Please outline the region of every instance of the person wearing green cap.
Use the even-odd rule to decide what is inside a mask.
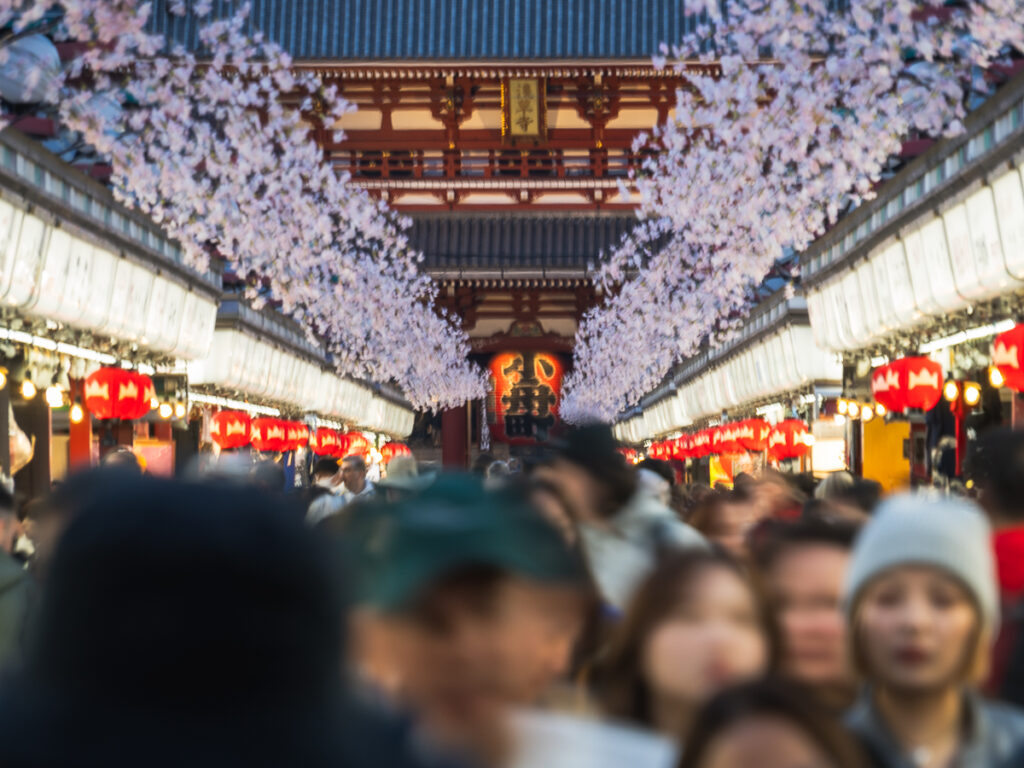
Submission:
[[[486,766],[507,765],[515,746],[510,717],[513,707],[530,706],[565,669],[586,610],[589,583],[581,560],[552,525],[513,492],[487,493],[480,479],[467,476],[441,476],[428,488],[397,503],[361,506],[352,519],[349,535],[362,546],[359,560],[361,603],[373,611],[371,642],[361,645],[373,654],[378,671],[383,670],[390,692],[418,719],[426,742]]]

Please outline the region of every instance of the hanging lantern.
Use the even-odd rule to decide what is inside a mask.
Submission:
[[[889,411],[901,412],[909,408],[928,411],[935,407],[942,398],[943,378],[941,365],[927,357],[920,356],[899,359],[877,369],[872,376],[872,390],[875,400]]]
[[[673,452],[673,458],[679,460],[684,461],[690,457],[690,435],[682,435],[674,441]]]
[[[278,452],[287,450],[287,423],[281,420],[272,418],[259,418],[251,421],[251,442],[254,448],[261,452]]]
[[[149,376],[119,368],[105,367],[96,371],[87,378],[84,387],[84,397],[86,407],[92,415],[99,419],[113,419],[130,420],[142,417],[150,410],[150,402],[155,396],[155,388]]]
[[[356,455],[364,457],[369,453],[371,446],[369,440],[360,432],[350,432],[343,435],[347,440],[344,453],[341,458],[352,455]]]
[[[710,451],[710,446],[711,436],[709,430],[702,430],[694,435],[691,440],[690,447],[692,457],[698,459],[709,455]]]
[[[313,453],[320,456],[336,456],[339,448],[339,434],[333,430],[321,427],[316,430],[311,439],[310,444]]]
[[[210,423],[210,435],[212,440],[223,450],[239,448],[249,444],[250,440],[251,418],[247,413],[239,411],[220,411],[212,417]]]
[[[745,450],[755,452],[762,452],[766,450],[767,446],[768,437],[771,431],[771,427],[765,419],[755,418],[746,420],[740,424],[738,440],[740,444]]]
[[[997,336],[993,342],[992,353],[992,364],[1001,375],[1005,386],[1014,391],[1024,391],[1024,323]]]
[[[411,451],[406,444],[395,442],[389,442],[382,446],[380,450],[383,463],[388,464],[394,457],[411,455]]]
[[[741,429],[739,423],[731,423],[721,428],[721,449],[723,453],[733,454],[742,452],[744,449],[740,441]]]
[[[795,419],[790,419],[779,423],[772,430],[768,438],[768,453],[771,460],[780,461],[800,457],[806,454],[813,443],[813,437],[809,432],[805,422]]]

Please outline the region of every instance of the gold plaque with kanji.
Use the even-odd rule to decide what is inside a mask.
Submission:
[[[544,94],[543,81],[539,79],[514,78],[507,81],[503,94],[504,117],[503,126],[505,135],[512,139],[542,139],[545,133]]]

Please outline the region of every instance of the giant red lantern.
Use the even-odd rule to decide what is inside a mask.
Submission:
[[[287,423],[281,420],[272,418],[259,418],[252,421],[251,426],[251,443],[256,450],[263,452],[277,452],[287,450]]]
[[[675,440],[673,448],[673,458],[684,461],[690,457],[691,453],[690,442],[691,444],[691,436],[684,434]]]
[[[711,450],[711,434],[709,430],[702,430],[693,436],[691,443],[691,455],[695,458],[702,458],[710,454]]]
[[[249,444],[250,436],[251,418],[247,413],[238,411],[220,411],[212,417],[210,423],[210,437],[222,450],[235,449]]]
[[[876,369],[872,376],[872,390],[875,400],[890,411],[901,412],[907,408],[930,410],[936,406],[942,397],[943,376],[941,365],[927,357],[910,357],[896,360],[889,364]]]
[[[411,451],[406,444],[395,442],[389,442],[382,446],[380,450],[383,463],[388,464],[394,457],[411,455]]]
[[[322,456],[336,456],[339,448],[339,436],[337,432],[328,428],[320,427],[314,433],[310,442],[312,451],[314,454]]]
[[[105,367],[98,370],[87,378],[84,387],[84,398],[86,407],[92,415],[99,419],[117,419],[128,420],[140,418],[150,411],[151,400],[155,397],[155,389],[152,381],[148,376],[119,368]]]
[[[993,342],[992,355],[992,364],[997,368],[1004,378],[1005,386],[1015,391],[1024,391],[1024,325],[1018,325],[1013,328],[997,336]]]
[[[778,423],[769,434],[767,447],[769,456],[772,460],[779,461],[801,457],[807,453],[813,441],[805,422],[795,419],[791,419]]]

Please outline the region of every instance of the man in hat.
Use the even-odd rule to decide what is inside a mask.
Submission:
[[[535,472],[558,488],[569,505],[580,532],[584,550],[594,579],[605,601],[615,609],[622,611],[628,603],[634,589],[653,566],[659,552],[689,547],[707,547],[706,542],[698,532],[678,519],[671,510],[651,495],[639,489],[635,472],[625,464],[609,425],[593,424],[572,429],[556,447],[556,458]]]
[[[513,706],[533,704],[566,668],[587,604],[587,582],[582,564],[551,525],[517,496],[485,492],[480,478],[441,475],[428,489],[397,504],[362,507],[354,512],[349,531],[362,554],[361,580],[364,603],[372,610],[372,642],[363,644],[390,688],[421,722],[425,742],[460,754],[483,766],[505,765],[515,747],[509,716]]]

